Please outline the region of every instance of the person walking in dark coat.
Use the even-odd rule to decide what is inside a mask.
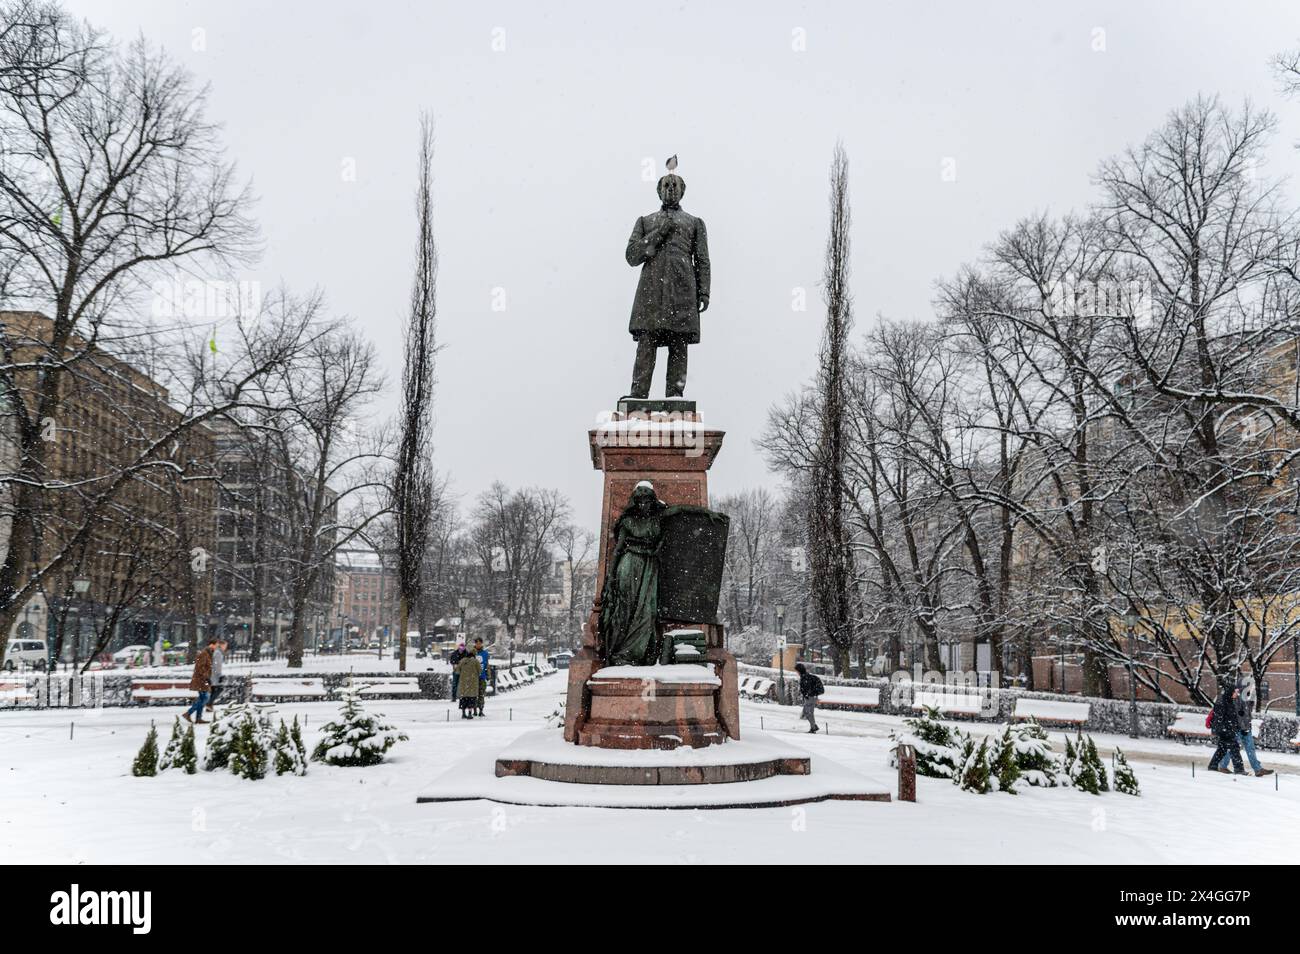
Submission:
[[[452,674],[451,697],[454,700],[459,700],[459,664],[466,653],[466,649],[465,645],[462,641],[452,653],[449,658]]]
[[[1228,774],[1229,770],[1224,763],[1231,756],[1234,774],[1245,774],[1238,739],[1239,725],[1236,706],[1237,689],[1231,681],[1224,680],[1221,684],[1221,689],[1211,714],[1211,730],[1216,743],[1216,748],[1208,766],[1211,771],[1218,771]]]
[[[216,636],[208,640],[208,645],[197,654],[189,688],[198,692],[196,700],[182,716],[186,721],[204,725],[206,720],[202,719],[204,708],[208,701],[211,689],[212,655],[217,645]],[[196,718],[191,718],[192,713]]]
[[[815,721],[815,711],[817,698],[824,693],[824,684],[820,678],[807,670],[806,666],[802,663],[796,663],[795,668],[799,675],[799,689],[803,702],[802,707],[801,718],[807,720],[810,725],[809,734],[819,732],[819,727]]]
[[[476,715],[481,716],[485,715],[484,709],[485,703],[487,682],[490,670],[490,653],[485,647],[481,638],[475,638],[474,655],[478,658],[480,669],[476,710]]]
[[[1243,678],[1235,695],[1235,708],[1237,719],[1237,741],[1245,751],[1247,760],[1256,776],[1261,777],[1272,774],[1272,770],[1263,768],[1260,763],[1256,754],[1253,736],[1253,717],[1255,697],[1253,681]]]

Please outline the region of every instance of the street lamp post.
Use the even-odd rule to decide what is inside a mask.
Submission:
[[[1135,632],[1138,621],[1138,615],[1131,611],[1125,614],[1124,620],[1127,631],[1128,643],[1128,670],[1130,694],[1130,738],[1136,739],[1138,735],[1138,714],[1136,700],[1135,660],[1136,647]]]
[[[782,704],[786,702],[786,689],[784,671],[784,654],[785,650],[784,621],[786,607],[784,603],[777,603],[774,608],[778,625],[778,659],[779,663],[778,694]]]
[[[76,597],[77,623],[76,630],[73,641],[73,670],[76,671],[79,667],[79,661],[81,646],[82,612],[82,603],[90,586],[90,580],[83,578],[77,578],[72,581],[72,588]]]
[[[513,663],[513,651],[514,647],[515,629],[518,621],[518,617],[516,613],[511,613],[507,616],[508,636],[508,641],[507,648],[509,659],[509,665],[512,669]]]

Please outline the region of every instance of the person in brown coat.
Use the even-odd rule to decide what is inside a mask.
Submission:
[[[468,719],[472,718],[479,703],[479,684],[481,668],[479,658],[472,653],[468,653],[457,663],[459,699],[459,703],[462,713],[462,718]]]
[[[207,721],[202,719],[204,708],[210,698],[213,655],[217,642],[216,638],[212,637],[205,648],[199,652],[196,658],[189,688],[198,692],[196,700],[183,715],[187,722],[203,724]],[[191,714],[197,717],[191,720]]]

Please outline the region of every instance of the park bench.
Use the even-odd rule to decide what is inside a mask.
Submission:
[[[498,690],[506,690],[515,688],[517,684],[517,678],[512,670],[499,670],[496,681]]]
[[[754,700],[761,699],[774,699],[775,685],[773,680],[759,677],[753,680],[745,693],[746,697]]]
[[[1200,712],[1179,712],[1174,722],[1167,730],[1168,734],[1184,742],[1189,739],[1212,740],[1212,731],[1205,726],[1206,713]],[[1252,723],[1252,734],[1257,740],[1261,732],[1262,718],[1253,718]]]
[[[198,691],[190,689],[190,679],[137,678],[132,680],[131,698],[133,702],[148,704],[154,702],[168,702],[173,703],[197,699]]]
[[[935,709],[944,715],[973,716],[980,714],[982,710],[982,697],[977,694],[968,694],[939,690],[921,691],[914,692],[911,709],[918,712],[927,709]]]
[[[817,704],[820,708],[851,711],[867,711],[878,708],[880,704],[880,688],[833,686],[828,686],[823,694],[817,698]]]
[[[1090,704],[1050,700],[1019,698],[1016,703],[1013,718],[1018,721],[1032,720],[1042,725],[1052,725],[1081,726],[1087,722],[1090,712]]]
[[[276,679],[262,678],[253,680],[250,695],[251,700],[292,700],[299,701],[326,698],[329,693],[322,679]]]
[[[359,694],[363,696],[419,696],[421,692],[417,679],[398,679],[372,679],[358,680]]]
[[[0,681],[0,704],[7,704],[16,705],[20,703],[27,703],[34,702],[36,698],[35,694],[27,687],[25,680],[18,681]]]
[[[739,695],[745,695],[749,690],[753,682],[756,677],[747,675],[739,677],[737,685]]]

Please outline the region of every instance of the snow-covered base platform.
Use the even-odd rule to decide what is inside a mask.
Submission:
[[[481,799],[515,805],[679,809],[771,807],[829,800],[890,801],[889,786],[872,780],[837,763],[757,731],[742,739],[700,748],[616,750],[566,744],[558,730],[548,729],[527,733],[496,754],[475,753],[448,770],[417,796],[417,802],[439,802]]]

